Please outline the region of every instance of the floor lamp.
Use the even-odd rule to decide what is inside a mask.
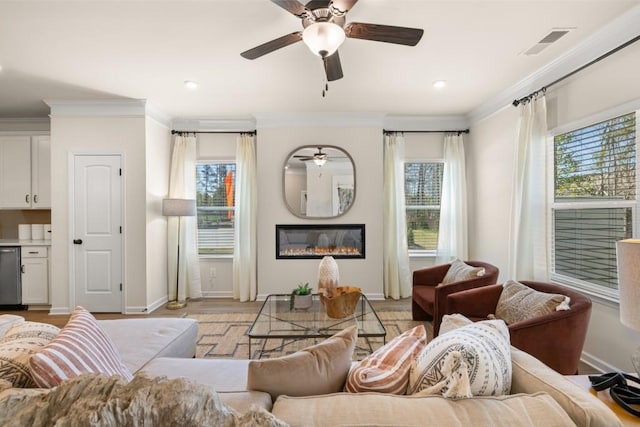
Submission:
[[[181,217],[188,216],[196,216],[196,201],[193,199],[178,199],[170,198],[168,199],[163,199],[162,208],[162,212],[164,216],[173,217],[178,217],[177,251],[176,280],[176,290],[175,299],[168,302],[167,307],[169,309],[179,309],[184,307],[187,305],[186,300],[182,301],[179,300],[179,274],[180,252],[180,237]]]
[[[637,331],[640,331],[640,239],[627,239],[616,242],[617,252],[617,260],[619,291],[620,319],[622,324]],[[632,355],[632,362],[637,373],[640,375],[640,347],[638,347]]]

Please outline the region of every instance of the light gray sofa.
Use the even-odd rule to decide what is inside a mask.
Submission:
[[[190,319],[160,319],[146,318],[99,321],[118,349],[125,365],[133,372],[150,376],[183,377],[212,387],[227,405],[239,412],[244,412],[254,404],[271,411],[276,417],[293,426],[351,426],[356,425],[379,426],[462,426],[470,425],[503,426],[519,425],[544,426],[588,426],[609,427],[622,425],[614,413],[595,397],[526,353],[512,347],[513,376],[511,394],[499,397],[481,397],[453,400],[437,396],[400,396],[375,393],[336,393],[324,395],[297,397],[281,396],[273,403],[269,392],[246,389],[249,360],[194,359],[198,323]]]

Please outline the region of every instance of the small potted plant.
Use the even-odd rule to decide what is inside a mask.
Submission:
[[[304,310],[309,309],[312,305],[312,288],[309,287],[309,282],[300,284],[291,292],[290,301],[290,310],[299,309]]]

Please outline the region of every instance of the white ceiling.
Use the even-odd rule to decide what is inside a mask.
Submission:
[[[416,48],[348,38],[340,49],[344,78],[332,83],[325,99],[321,96],[324,77],[321,61],[300,42],[252,61],[241,58],[240,52],[301,28],[300,20],[268,0],[152,0],[130,1],[0,0],[0,118],[45,117],[50,110],[42,99],[91,99],[114,98],[146,99],[154,107],[172,118],[217,118],[292,112],[358,112],[403,115],[468,115],[496,96],[562,57],[622,15],[638,11],[639,0],[496,0],[360,0],[347,15],[347,22],[363,22],[423,28],[426,33]],[[520,55],[553,29],[570,27],[576,29],[536,56]],[[183,80],[195,80],[201,85],[194,91],[183,88]],[[433,80],[447,79],[447,87],[438,91],[432,87]]]

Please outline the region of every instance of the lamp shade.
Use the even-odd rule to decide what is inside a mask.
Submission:
[[[619,296],[620,314],[621,323],[626,326],[636,330],[640,330],[640,239],[627,239],[616,242]]]
[[[164,216],[196,216],[196,200],[192,199],[163,199],[162,208],[162,212]]]
[[[303,40],[304,42],[314,54],[323,57],[332,55],[345,40],[345,33],[342,27],[334,23],[328,22],[316,22],[305,28],[303,32]]]

